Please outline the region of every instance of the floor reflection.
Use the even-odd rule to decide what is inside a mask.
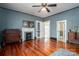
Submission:
[[[67,49],[68,50],[79,54],[79,45],[76,44],[66,43],[59,41],[53,40],[55,39],[33,39],[35,40],[26,41],[21,44],[17,43],[13,44],[9,44],[4,47],[2,53],[1,52],[2,55],[11,56],[45,56],[49,55],[54,52],[61,48]]]

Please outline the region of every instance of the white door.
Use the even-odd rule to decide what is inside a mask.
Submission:
[[[44,38],[44,23],[41,21],[36,21],[36,38]]]
[[[45,39],[49,39],[50,37],[50,21],[49,20],[44,22],[45,30]]]
[[[67,21],[65,20],[60,20],[62,21],[57,21],[57,41],[61,41],[66,42],[67,40],[67,25],[66,27],[67,23],[66,25]]]
[[[45,23],[41,21],[40,24],[40,38],[43,39],[44,39],[45,31],[44,24]]]
[[[40,38],[40,21],[36,21],[36,38]]]

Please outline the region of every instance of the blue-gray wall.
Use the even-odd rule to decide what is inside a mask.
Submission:
[[[51,23],[50,28],[50,33],[51,37],[56,37],[56,28],[57,24],[56,26],[56,21],[63,20],[67,20],[67,31],[72,28],[74,28],[71,26],[79,26],[79,7],[75,8],[71,10],[66,11],[55,15],[53,15],[49,17],[45,18],[45,20],[50,20],[50,25]]]
[[[21,29],[22,28],[22,24],[23,20],[35,21],[34,22],[37,20],[42,20],[42,18],[41,18],[27,14],[20,12],[15,11],[3,8],[0,8],[0,31],[4,30],[5,29]],[[1,41],[3,39],[0,39],[0,43]]]
[[[2,30],[6,28],[20,28],[21,30],[22,26],[22,21],[25,20],[30,20],[34,21],[39,20],[43,20],[43,19],[38,17],[27,14],[26,14],[19,12],[14,11],[6,9],[4,9],[0,8],[0,30]],[[67,28],[68,30],[72,28],[72,26],[78,26],[79,24],[79,7],[75,8],[71,10],[67,11],[54,15],[53,15],[44,19],[49,20],[50,20],[51,25],[50,26],[50,33],[51,37],[56,37],[56,21],[61,20],[67,20]]]
[[[17,12],[12,10],[1,8],[0,9],[0,30],[6,29],[9,28],[9,29],[12,28],[17,28],[21,29],[22,27],[22,21],[25,20],[30,20],[34,21],[39,20],[43,20],[41,18],[27,14],[25,14],[21,12]]]

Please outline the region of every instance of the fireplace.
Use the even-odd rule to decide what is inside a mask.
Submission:
[[[26,32],[25,35],[26,40],[31,40],[32,38],[32,32]]]
[[[22,42],[26,40],[34,39],[35,34],[34,33],[34,28],[22,28]]]

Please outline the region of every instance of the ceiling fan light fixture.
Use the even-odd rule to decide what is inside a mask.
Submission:
[[[40,5],[34,5],[31,7],[42,7],[39,11],[39,12],[43,11],[41,12],[50,12],[49,8],[47,7],[56,7],[58,5],[54,4],[51,4],[43,3]]]
[[[46,8],[44,7],[40,10],[42,11],[46,11]]]

